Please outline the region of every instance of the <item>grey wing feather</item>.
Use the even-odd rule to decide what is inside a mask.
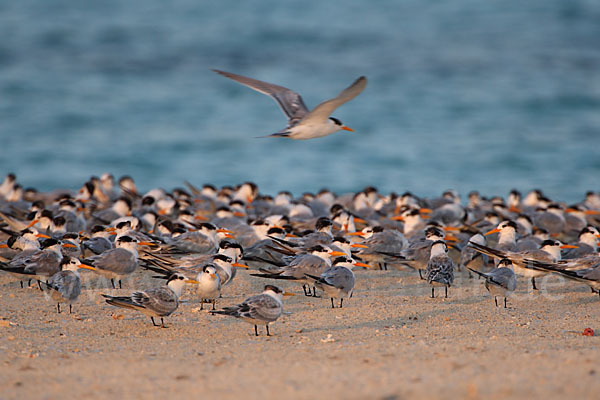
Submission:
[[[134,303],[148,309],[154,310],[159,314],[167,315],[174,311],[178,306],[178,299],[170,289],[166,287],[148,289],[146,292],[134,292],[131,297]]]
[[[303,118],[303,122],[312,121],[319,121],[321,122],[328,119],[335,109],[354,98],[362,92],[366,86],[367,82],[367,77],[361,76],[352,84],[341,92],[337,97],[323,102],[318,105]]]
[[[344,267],[334,267],[326,270],[321,276],[321,280],[327,284],[336,288],[341,289],[348,289],[354,287],[355,279],[354,275],[351,271]]]
[[[290,119],[289,126],[293,125],[307,114],[308,110],[299,94],[287,88],[273,84],[231,73],[219,70],[213,69],[213,71],[224,76],[253,89],[259,92],[267,95],[273,98],[279,105],[284,113]]]
[[[502,267],[493,270],[486,274],[487,279],[492,283],[509,290],[514,291],[516,287],[516,277],[513,271],[508,268]]]
[[[586,270],[574,271],[576,275],[588,280],[593,280],[600,281],[600,266],[597,266]]]
[[[135,265],[135,260],[133,254],[126,250],[119,248],[117,248],[104,253],[98,256],[89,257],[94,261],[94,266],[98,268],[110,271],[125,271],[125,267],[128,266]]]
[[[52,276],[48,283],[48,286],[55,290],[59,292],[63,298],[68,299],[74,299],[78,297],[81,291],[80,279],[71,271],[60,271]]]
[[[52,275],[59,271],[60,271],[60,256],[54,252],[45,251],[41,251],[34,254],[27,263],[27,265],[24,270],[29,273],[35,273],[45,275]]]
[[[241,313],[240,316],[244,317],[248,317],[270,322],[275,320],[282,314],[282,307],[277,301],[270,296],[265,294],[249,297],[243,304],[248,305],[248,310]]]

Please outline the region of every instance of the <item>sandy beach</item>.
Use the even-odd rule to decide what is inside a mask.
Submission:
[[[72,314],[57,314],[53,301],[46,301],[37,288],[23,289],[6,273],[0,277],[0,297],[3,304],[0,324],[1,398],[155,398],[200,396],[204,398],[284,398],[305,399],[328,398],[365,399],[442,398],[597,398],[600,388],[598,361],[600,338],[580,335],[587,326],[599,331],[599,299],[584,286],[551,278],[542,285],[542,290],[532,294],[522,279],[508,309],[496,308],[479,279],[468,279],[464,272],[459,275],[447,298],[429,298],[430,288],[412,271],[357,271],[356,294],[339,309],[332,310],[328,299],[305,298],[298,286],[281,285],[301,295],[285,299],[285,313],[271,328],[272,337],[255,337],[251,324],[199,310],[200,305],[191,292],[184,293],[185,302],[167,321],[169,329],[155,328],[146,316],[106,305],[98,293],[129,293],[140,279],[146,287],[160,282],[141,279],[149,273],[140,271],[121,290],[89,289],[83,293]],[[236,304],[250,295],[260,292],[266,281],[249,276],[244,270],[226,290],[217,307]]]

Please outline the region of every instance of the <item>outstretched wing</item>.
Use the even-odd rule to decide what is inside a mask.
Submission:
[[[262,81],[227,72],[215,69],[213,71],[259,92],[267,95],[273,98],[279,105],[289,120],[289,125],[292,125],[303,117],[308,114],[308,110],[299,94],[291,90],[284,87]]]
[[[340,93],[337,97],[323,102],[318,105],[303,118],[303,123],[310,122],[322,122],[328,119],[335,109],[336,109],[343,104],[353,99],[363,91],[367,84],[367,77],[361,76],[351,85]]]

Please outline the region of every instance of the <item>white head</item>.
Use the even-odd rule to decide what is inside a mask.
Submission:
[[[216,272],[216,267],[210,264],[208,264],[203,267],[201,272],[199,272],[196,278],[197,281],[202,282],[206,281],[211,282],[216,281],[216,285],[220,284],[220,278],[218,274]]]
[[[499,232],[500,233],[498,241],[500,243],[511,243],[515,242],[516,237],[517,227],[516,223],[510,220],[506,220],[498,224],[497,228],[485,233],[485,235],[489,235],[493,233]]]
[[[175,293],[177,297],[180,297],[181,295],[182,290],[186,283],[191,282],[193,282],[189,280],[183,275],[178,273],[175,273],[170,276],[167,281],[167,286]]]

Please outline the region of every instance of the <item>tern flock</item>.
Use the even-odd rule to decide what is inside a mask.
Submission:
[[[518,278],[531,282],[533,291],[537,289],[535,279],[550,273],[590,286],[593,293],[600,293],[600,258],[598,247],[600,220],[600,193],[588,192],[578,204],[567,204],[547,198],[539,189],[523,195],[514,189],[505,197],[486,197],[471,191],[464,204],[456,191],[448,190],[437,198],[422,198],[408,192],[383,194],[373,187],[340,196],[326,189],[296,197],[284,190],[273,196],[260,194],[257,186],[250,182],[217,188],[209,184],[198,187],[186,182],[186,187],[168,191],[158,188],[140,194],[132,177],[124,176],[117,181],[108,173],[85,182],[78,191],[60,190],[45,192],[22,188],[14,174],[8,174],[0,185],[0,269],[15,277],[22,287],[33,282],[56,302],[59,313],[61,304],[72,306],[83,290],[79,269],[92,270],[85,275],[118,296],[101,293],[109,305],[135,310],[149,316],[155,326],[165,327],[163,318],[177,310],[184,287],[188,286],[201,304],[212,303],[210,313],[238,318],[254,325],[255,335],[263,324],[269,336],[269,324],[277,320],[283,312],[282,299],[298,284],[306,296],[331,298],[331,307],[343,307],[343,300],[351,298],[362,269],[414,269],[431,288],[431,298],[436,298],[435,288],[443,288],[446,298],[457,273],[482,278],[497,307],[499,297],[507,307],[507,299],[516,290]],[[250,275],[265,282],[264,291],[238,304],[216,309],[216,302],[240,269],[252,270]],[[132,280],[135,272],[166,282],[131,293],[122,287],[122,279]],[[277,282],[289,290],[272,285]]]

